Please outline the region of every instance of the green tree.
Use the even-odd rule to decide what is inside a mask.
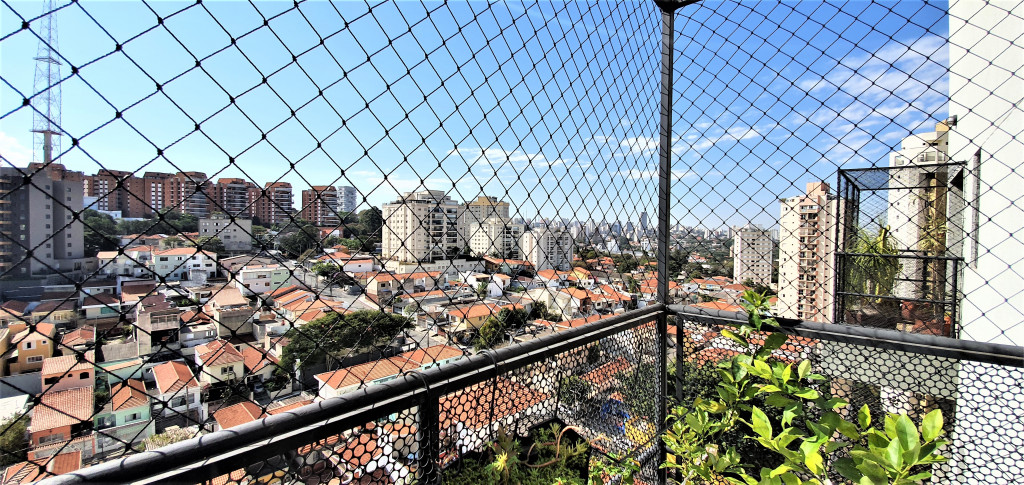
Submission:
[[[362,211],[358,215],[359,222],[365,232],[366,235],[379,237],[381,229],[384,223],[381,208],[373,207]]]
[[[26,460],[27,456],[26,451],[28,446],[27,433],[28,418],[24,416],[13,417],[0,423],[0,430],[4,430],[0,436],[0,466],[6,466]]]
[[[279,237],[279,245],[281,250],[286,253],[289,257],[294,258],[309,250],[317,248],[319,241],[319,230],[313,225],[307,224],[300,227],[295,231]]]
[[[85,209],[80,215],[83,225],[83,237],[85,253],[87,257],[95,256],[100,251],[109,251],[118,249],[119,239],[116,237],[117,233],[117,226],[113,218],[106,214],[90,209]]]
[[[489,317],[479,329],[477,338],[474,343],[475,350],[479,350],[496,347],[503,342],[506,329],[502,323],[495,317]]]
[[[476,291],[479,297],[484,299],[488,294],[488,282],[483,281],[478,284]]]
[[[193,245],[199,249],[205,251],[212,252],[220,256],[227,254],[226,248],[221,239],[217,237],[203,236],[195,240]]]
[[[404,330],[413,327],[409,319],[397,314],[368,310],[363,310],[344,314],[330,313],[302,327],[290,330],[285,334],[291,341],[283,350],[279,369],[286,371],[294,368],[296,360],[300,360],[306,366],[324,363],[328,357],[341,359],[346,356],[365,352],[371,349],[387,345]]]
[[[333,275],[341,271],[341,268],[336,264],[325,261],[321,261],[313,265],[311,269],[316,275],[323,277],[328,277]]]
[[[891,295],[897,277],[902,268],[898,258],[892,257],[899,254],[895,241],[891,234],[889,226],[879,227],[877,233],[873,235],[862,229],[858,229],[853,252],[865,255],[853,257],[850,265],[848,285],[851,291],[864,294],[883,296]]]

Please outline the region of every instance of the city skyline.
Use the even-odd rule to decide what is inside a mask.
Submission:
[[[347,3],[335,8],[310,2],[300,6],[321,37],[334,32],[321,47],[313,36],[290,46],[245,31],[266,16],[284,27],[303,20],[293,10],[278,18],[282,4],[221,4],[207,8],[226,18],[225,33],[197,9],[184,7],[165,28],[189,33],[188,49],[158,41],[165,35],[160,28],[127,43],[122,51],[109,56],[114,40],[95,33],[82,8],[104,23],[132,25],[152,24],[152,13],[139,6],[74,5],[55,13],[61,37],[93,40],[61,46],[65,71],[100,56],[101,71],[85,65],[80,72],[117,108],[126,108],[121,120],[88,135],[57,159],[71,170],[136,169],[172,172],[202,170],[212,179],[239,177],[256,183],[279,181],[291,183],[296,194],[313,185],[351,185],[369,198],[359,208],[378,207],[403,193],[423,189],[444,190],[455,199],[469,200],[483,194],[505,196],[523,217],[552,217],[577,198],[589,199],[591,210],[618,220],[627,208],[609,205],[607,200],[565,185],[575,179],[613,188],[629,195],[636,212],[653,212],[658,147],[652,106],[595,97],[569,83],[569,96],[579,106],[551,103],[542,79],[566,77],[566,69],[542,64],[527,72],[508,72],[509,65],[475,58],[471,47],[492,37],[481,32],[462,33],[464,42],[448,44],[452,56],[426,73],[423,59],[437,33],[394,31],[393,47],[382,52],[395,62],[366,65],[357,55],[331,57],[331,53],[372,51],[381,40],[356,40],[364,27],[353,21],[349,31],[328,28],[330,19],[359,17],[365,7]],[[898,24],[876,5],[844,7],[842,12],[787,5],[812,18],[882,16],[858,48],[841,56],[824,51],[810,67],[793,61],[777,69],[772,80],[751,79],[764,94],[732,93],[724,84],[679,93],[691,107],[677,113],[673,150],[686,170],[675,170],[676,204],[694,208],[679,218],[688,225],[728,226],[743,222],[775,223],[774,196],[758,189],[768,182],[800,192],[807,181],[832,181],[838,166],[885,165],[885,156],[905,136],[946,116],[945,85],[946,45],[936,31],[916,36],[895,30]],[[615,72],[625,65],[617,53],[624,49],[657,50],[653,38],[642,42],[599,27],[600,10],[582,11],[576,5],[541,4],[524,15],[517,4],[456,4],[445,10],[385,6],[374,6],[374,14],[407,26],[426,16],[446,29],[471,16],[493,15],[493,34],[514,36],[515,27],[541,19],[551,35],[591,37],[618,47],[607,52],[565,52],[534,35],[523,51],[508,54],[508,60],[525,60],[549,47],[565,59],[602,60],[605,69],[585,75],[587,81],[610,86],[626,79],[648,95],[656,91],[655,63],[641,67],[649,71]],[[114,115],[114,109],[72,75],[63,86],[65,138],[80,136]],[[38,39],[17,33],[4,41],[3,69],[17,93],[31,94],[30,67]],[[685,39],[707,34],[707,45],[679,52],[688,65],[711,61],[718,68],[740,67],[761,48],[745,45],[729,60],[710,54],[731,44],[707,26],[681,32]],[[21,167],[31,158],[27,118],[20,111],[0,121],[0,157]],[[892,8],[923,25],[941,24],[945,12],[902,3]],[[14,10],[0,17],[2,32],[16,32],[18,17],[34,18],[38,4],[13,1]],[[626,31],[653,28],[658,20],[648,12],[620,19]],[[496,117],[469,101],[486,93],[509,114]],[[877,98],[886,89],[896,96],[870,109],[856,98]],[[751,4],[751,11],[767,17],[780,13],[769,5]],[[6,86],[0,105],[7,112],[18,97]],[[188,110],[203,129],[198,133],[171,101]],[[186,4],[161,3],[156,12],[165,17]],[[725,21],[706,9],[699,12],[705,25]],[[316,81],[342,76],[345,82],[327,89]],[[540,190],[548,196],[545,204],[532,203],[527,195]],[[190,68],[188,58],[204,58],[203,73]],[[579,118],[575,107],[596,110],[598,117]],[[757,34],[757,25],[744,21],[731,26]],[[816,106],[790,106],[800,99],[821,100]],[[421,132],[418,127],[440,123],[444,131]],[[787,159],[809,168],[798,172],[781,163]],[[488,79],[522,78],[512,87]],[[724,183],[735,188],[722,195],[711,189]],[[131,62],[137,62],[152,78],[143,79]],[[137,32],[111,32],[121,42]],[[163,84],[161,94],[151,92],[154,81]],[[270,76],[261,83],[257,69]],[[131,126],[153,139],[145,141]],[[285,107],[300,108],[290,117]],[[300,53],[293,62],[287,51]]]

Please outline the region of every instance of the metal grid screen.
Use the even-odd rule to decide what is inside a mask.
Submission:
[[[374,482],[473,481],[475,471],[495,464],[507,436],[521,441],[524,460],[563,455],[546,426],[553,420],[589,447],[579,475],[626,457],[640,461],[640,480],[658,482],[659,433],[669,397],[661,394],[670,367],[708,384],[702,365],[723,358],[712,327],[664,329],[666,303],[701,312],[738,312],[746,289],[772,294],[772,312],[782,320],[871,327],[893,343],[929,337],[935,346],[1024,344],[1021,147],[1021,68],[1024,7],[1018,0],[927,2],[205,2],[0,1],[0,351],[0,458],[6,483],[114,469],[117,459],[153,460],[153,475],[174,473],[145,450],[175,450],[264,426],[271,442],[239,466],[190,464],[180,471],[196,481]],[[1020,398],[1019,368],[817,340],[802,351],[831,379],[834,392],[881,409],[944,409],[955,440],[945,474],[952,480],[995,483],[1019,480]],[[284,424],[348,399],[499,356],[491,376],[458,380],[464,387],[422,388],[411,402],[366,403],[341,426],[301,443]],[[574,337],[639,314],[645,322],[525,364],[515,359]]]

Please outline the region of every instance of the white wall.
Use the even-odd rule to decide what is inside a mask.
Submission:
[[[1024,26],[1024,4],[1014,0],[998,0],[988,3],[975,0],[952,0],[949,7],[950,57],[950,114],[959,118],[949,137],[950,156],[955,160],[968,162],[968,168],[974,170],[973,155],[980,149],[980,173],[967,178],[965,192],[968,205],[966,217],[967,240],[963,251],[968,264],[963,273],[962,339],[1024,346],[1024,233],[1024,168],[1020,157],[1024,150],[1024,111],[1020,106],[1024,85],[1024,45],[1020,44]],[[959,371],[960,384],[957,405],[955,449],[951,464],[961,483],[1024,483],[1024,455],[1020,449],[1024,434],[1024,390],[1020,387],[1024,373],[1018,368],[963,362]]]

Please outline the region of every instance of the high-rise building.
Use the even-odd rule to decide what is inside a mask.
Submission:
[[[780,200],[781,211],[780,222],[778,302],[778,314],[783,317],[829,323],[833,321],[836,243],[833,239],[840,204],[834,197],[830,197],[828,184],[824,182],[807,183],[806,194]]]
[[[293,206],[293,196],[291,184],[287,182],[267,182],[255,204],[256,210],[255,216],[261,224],[266,225],[289,222]]]
[[[499,201],[497,197],[485,196],[478,196],[476,200],[463,204],[459,223],[460,227],[460,237],[468,243],[471,240],[473,235],[468,231],[490,218],[496,217],[506,221],[510,216],[510,203],[503,201]]]
[[[519,247],[519,241],[524,229],[524,225],[514,223],[510,220],[497,217],[491,217],[469,229],[470,239],[470,247],[474,255],[481,256],[496,255],[501,258],[519,259],[521,255]]]
[[[165,206],[174,210],[202,217],[209,215],[210,206],[207,194],[210,190],[210,183],[205,173],[193,171],[176,173],[167,178],[164,185]]]
[[[357,211],[358,203],[358,193],[357,189],[351,186],[337,186],[338,200],[338,212],[353,213]]]
[[[62,164],[52,163],[47,166],[37,163],[31,163],[27,170],[10,167],[0,167],[0,271],[16,277],[25,277],[35,274],[60,273],[85,270],[83,235],[83,224],[73,216],[83,209],[83,173],[66,170]],[[23,184],[24,174],[35,172],[31,184]]]
[[[331,186],[311,186],[311,188],[303,190],[301,194],[301,199],[302,203],[299,217],[304,220],[308,221],[319,227],[337,227],[340,223],[340,219],[338,213],[339,200],[338,193],[335,187]]]
[[[640,223],[641,231],[646,234],[649,229],[649,223],[648,214],[646,211],[642,211],[640,218]]]
[[[756,284],[769,285],[771,281],[773,259],[773,243],[769,231],[754,225],[749,225],[742,227],[734,228],[733,243],[731,250],[734,263],[734,281],[740,283],[750,280]]]
[[[232,217],[222,214],[216,214],[206,218],[201,218],[198,222],[199,237],[215,237],[220,239],[227,251],[237,252],[248,251],[252,249],[252,220],[240,217]]]
[[[209,209],[210,213],[218,212],[234,216],[251,217],[253,213],[252,198],[253,193],[258,194],[259,190],[257,186],[251,182],[240,178],[222,178],[210,186],[209,200]]]
[[[890,178],[889,182],[887,220],[897,250],[904,254],[945,256],[934,251],[944,251],[950,246],[958,246],[962,224],[962,198],[949,193],[950,167],[942,164],[948,161],[948,126],[941,121],[934,132],[912,135],[902,140],[901,151],[890,153]],[[893,294],[910,298],[945,299],[946,269],[945,262],[929,261],[917,258],[900,258],[900,268]]]
[[[562,270],[568,270],[571,266],[574,250],[574,245],[571,236],[567,231],[552,229],[548,226],[539,226],[523,232],[519,242],[522,256],[533,264],[535,270],[555,269]]]
[[[439,259],[444,259],[459,254],[465,246],[459,223],[462,207],[442,191],[434,190],[405,193],[400,199],[382,206],[382,216],[384,221],[382,239],[382,258],[405,262],[428,262]]]

